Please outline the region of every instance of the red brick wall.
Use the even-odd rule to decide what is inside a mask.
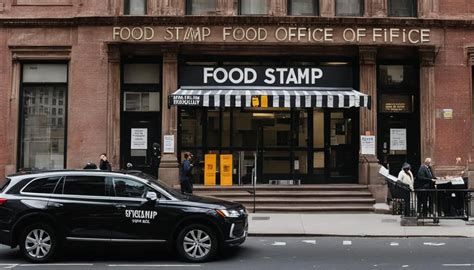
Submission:
[[[77,30],[75,45],[73,45],[72,56],[72,60],[70,64],[70,74],[74,74],[70,77],[69,83],[68,138],[68,159],[67,163],[69,168],[82,168],[86,162],[98,162],[100,153],[106,152],[107,118],[107,62],[106,51],[102,39],[108,36],[106,33],[102,33],[92,27],[82,27]]]
[[[468,17],[472,18],[474,15],[474,2],[471,0],[438,0],[439,2],[439,13],[440,17],[453,17],[458,16]]]
[[[54,1],[52,2],[62,3],[58,5],[17,5],[18,1],[21,3],[34,2],[34,0],[8,0],[6,4],[3,12],[0,12],[0,18],[64,18],[78,16],[105,16],[110,15],[113,10],[113,6],[107,3],[111,1],[99,0],[59,0]],[[43,3],[48,2],[43,0]]]
[[[471,68],[467,62],[467,55],[464,47],[469,43],[474,42],[474,38],[468,34],[463,30],[451,29],[445,32],[445,43],[437,56],[435,68],[436,108],[438,111],[442,109],[453,109],[453,120],[448,120],[437,117],[436,122],[436,135],[435,160],[438,165],[456,165],[456,157],[461,157],[464,165],[469,157],[471,149],[471,84],[470,86]]]
[[[2,179],[5,174],[5,165],[7,164],[6,141],[6,135],[8,131],[7,126],[7,119],[6,121],[8,98],[8,84],[7,79],[9,75],[9,72],[7,72],[9,65],[7,58],[8,52],[6,46],[6,33],[5,29],[0,28],[0,179]]]

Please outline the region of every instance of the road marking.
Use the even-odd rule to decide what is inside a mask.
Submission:
[[[19,265],[17,264],[0,264],[0,267],[4,267],[4,269],[11,269]]]
[[[59,263],[55,264],[20,264],[16,266],[23,267],[29,267],[46,266],[92,266],[95,264],[64,264]]]
[[[467,267],[474,266],[474,264],[443,264],[443,266],[448,267]]]
[[[315,245],[316,244],[316,240],[303,240],[301,241],[308,244],[312,244]]]
[[[399,246],[399,243],[395,242],[391,242],[390,245],[391,246]]]
[[[344,246],[352,245],[352,241],[346,240],[344,240],[343,243]]]
[[[424,245],[429,246],[442,246],[446,244],[444,243],[438,243],[428,242],[424,242]]]
[[[286,246],[286,242],[275,242],[271,245],[274,246]]]
[[[402,268],[408,268],[410,266],[408,265],[402,265]]]
[[[138,264],[110,264],[112,265],[108,265],[108,267],[158,267],[156,268],[161,267],[201,267],[201,265],[191,264],[164,264],[148,265],[142,264],[144,265]]]

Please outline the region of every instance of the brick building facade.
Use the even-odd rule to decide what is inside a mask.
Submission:
[[[180,74],[184,66],[349,66],[353,75],[350,79],[352,88],[371,96],[373,106],[345,111],[320,110],[271,111],[274,122],[262,137],[269,145],[263,163],[267,170],[278,167],[283,171],[266,179],[295,177],[295,172],[308,183],[347,181],[368,185],[375,194],[384,192],[377,174],[378,163],[389,163],[395,172],[404,160],[418,166],[424,157],[432,156],[438,173],[457,174],[469,164],[472,154],[472,81],[474,58],[474,5],[469,1],[424,0],[402,1],[381,0],[347,1],[323,0],[315,1],[270,0],[259,1],[106,0],[0,0],[0,168],[0,175],[12,174],[22,168],[82,168],[86,162],[98,160],[99,153],[106,152],[114,168],[123,168],[130,159],[149,166],[151,142],[162,144],[160,177],[170,183],[177,183],[179,161],[185,151],[196,152],[202,163],[206,153],[229,153],[242,162],[234,172],[238,183],[253,150],[244,146],[255,133],[238,119],[248,111],[227,109],[190,110],[168,105],[168,96],[182,86],[185,75]],[[359,135],[376,135],[376,155],[359,155]],[[391,129],[402,130],[400,146],[396,147]],[[164,152],[164,135],[173,135],[174,144]],[[139,132],[153,130],[147,136],[144,149],[140,147]],[[215,135],[219,144],[205,141]],[[337,171],[348,170],[346,179]],[[139,126],[144,118],[150,126]],[[347,155],[354,165],[347,165]],[[323,131],[317,132],[319,122]]]

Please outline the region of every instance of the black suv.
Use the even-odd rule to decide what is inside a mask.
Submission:
[[[51,260],[65,242],[73,241],[143,243],[166,243],[175,248],[181,258],[193,262],[200,262],[210,260],[221,247],[239,245],[245,241],[247,233],[247,211],[242,205],[215,199],[180,194],[165,184],[142,172],[106,172],[94,170],[73,171],[72,170],[21,174],[9,176],[6,183],[0,190],[0,243],[14,248],[18,245],[26,258],[34,262],[45,262]]]

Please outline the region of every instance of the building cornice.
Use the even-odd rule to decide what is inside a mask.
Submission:
[[[450,28],[470,28],[474,26],[474,20],[460,19],[461,20],[443,19],[394,18],[340,17],[320,17],[270,16],[163,16],[100,16],[96,17],[47,18],[0,18],[0,26],[5,27],[65,27],[88,26],[114,26],[145,25],[151,26],[156,25],[193,25],[197,26],[201,25],[205,26],[210,25],[284,25],[289,26],[293,25],[338,26],[370,26],[413,27]]]

